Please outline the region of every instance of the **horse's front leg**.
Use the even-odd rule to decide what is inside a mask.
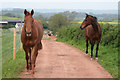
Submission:
[[[88,54],[88,38],[86,36],[86,54]]]
[[[35,64],[36,56],[38,49],[37,50],[37,45],[35,45],[32,50],[32,60],[31,61],[32,69],[31,73],[34,74],[34,68]]]
[[[25,56],[27,65],[26,68],[27,73],[29,70],[28,60],[29,58],[28,54],[28,50],[27,46],[23,45],[23,49],[24,49],[26,55]]]
[[[99,39],[97,42],[96,53],[96,60],[98,60],[98,53],[99,43]]]
[[[29,67],[30,71],[32,67],[31,64],[31,49],[29,47]]]
[[[93,52],[94,44],[92,44],[91,47],[91,61],[93,58]]]

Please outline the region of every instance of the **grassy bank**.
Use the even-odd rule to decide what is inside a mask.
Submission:
[[[99,48],[98,56],[99,60],[98,58],[98,63],[102,65],[100,66],[102,66],[115,78],[119,77],[118,76],[118,50],[119,46],[118,41],[118,30],[117,26],[112,26],[107,24],[105,25],[101,24],[102,30],[102,38]],[[85,52],[86,48],[85,37],[84,32],[85,34],[85,30],[81,30],[79,29],[79,25],[74,25],[67,27],[61,27],[63,28],[59,29],[58,34],[57,41],[61,41],[69,44]],[[96,46],[94,46],[94,51],[93,55],[95,56]],[[90,48],[90,43],[89,45],[89,52],[88,50],[89,56],[91,51]]]
[[[25,68],[25,62],[26,64],[25,59],[24,55],[25,56],[24,52],[19,50],[20,48],[20,35],[18,32],[16,35],[16,58],[17,59],[13,60],[13,40],[14,38],[13,29],[2,29],[1,40],[2,40],[1,43],[2,48],[1,46],[1,51],[0,55],[2,55],[2,77],[5,78],[14,78],[18,77],[18,75],[24,68],[25,70],[24,66]]]
[[[15,78],[19,77],[20,73],[25,70],[26,63],[25,59],[25,55],[24,51],[20,51],[20,49],[16,54],[16,58],[14,61],[13,58],[12,58],[6,62],[7,63],[2,64],[2,78]]]

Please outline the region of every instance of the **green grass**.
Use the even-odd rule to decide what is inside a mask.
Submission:
[[[2,19],[17,19],[17,20],[21,18],[10,17],[4,16],[0,16]]]
[[[97,22],[101,24],[101,23],[104,24],[118,24],[118,22]],[[82,21],[72,21],[72,23],[80,23],[81,25]]]
[[[50,40],[52,38],[44,38],[43,36],[42,40]]]
[[[102,65],[101,66],[105,68],[114,78],[118,78],[118,48],[114,48],[113,50],[112,46],[104,46],[100,45],[99,47],[98,56],[98,63]],[[73,40],[69,40],[67,41],[63,39],[59,38],[57,38],[57,42],[58,41],[64,42],[73,46],[79,49],[84,52],[86,52],[86,45],[85,40],[79,41],[81,42],[76,42]],[[92,45],[89,44],[88,54],[90,55],[91,50],[90,46]],[[94,53],[93,54],[95,60],[95,53],[96,49],[95,51],[96,47],[96,44],[94,47]]]
[[[16,58],[14,61],[13,58],[12,58],[6,62],[7,63],[2,64],[2,78],[19,78],[21,71],[22,73],[25,69],[26,63],[25,59],[25,55],[24,51],[20,51],[20,49],[16,54]]]
[[[13,40],[14,36],[13,38],[13,32],[9,31],[11,30],[5,29],[2,31],[2,59],[3,57],[2,63],[4,63],[8,61],[13,55]],[[7,56],[6,57],[6,55],[7,55]],[[8,58],[8,56],[9,56],[9,57]]]
[[[1,38],[2,42],[1,40],[2,44],[1,42],[2,47],[0,48],[2,49],[0,55],[2,54],[2,77],[5,78],[14,78],[18,77],[18,75],[22,70],[22,68],[25,69],[24,67],[26,62],[25,63],[25,59],[23,51],[18,50],[20,49],[20,34],[16,34],[16,58],[17,59],[13,60],[13,41],[14,35],[13,30],[6,29],[2,29],[2,33]]]

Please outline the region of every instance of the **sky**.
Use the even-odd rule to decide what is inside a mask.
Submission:
[[[101,10],[117,10],[118,6],[118,4],[119,0],[98,0],[100,1],[96,0],[1,0],[0,3],[1,1],[0,6],[0,8],[4,8],[2,9],[7,8],[29,8],[36,9],[34,8],[39,9],[86,9]]]

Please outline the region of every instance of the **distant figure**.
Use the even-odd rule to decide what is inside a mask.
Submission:
[[[50,36],[51,36],[52,33],[48,30],[47,32],[49,37]]]

